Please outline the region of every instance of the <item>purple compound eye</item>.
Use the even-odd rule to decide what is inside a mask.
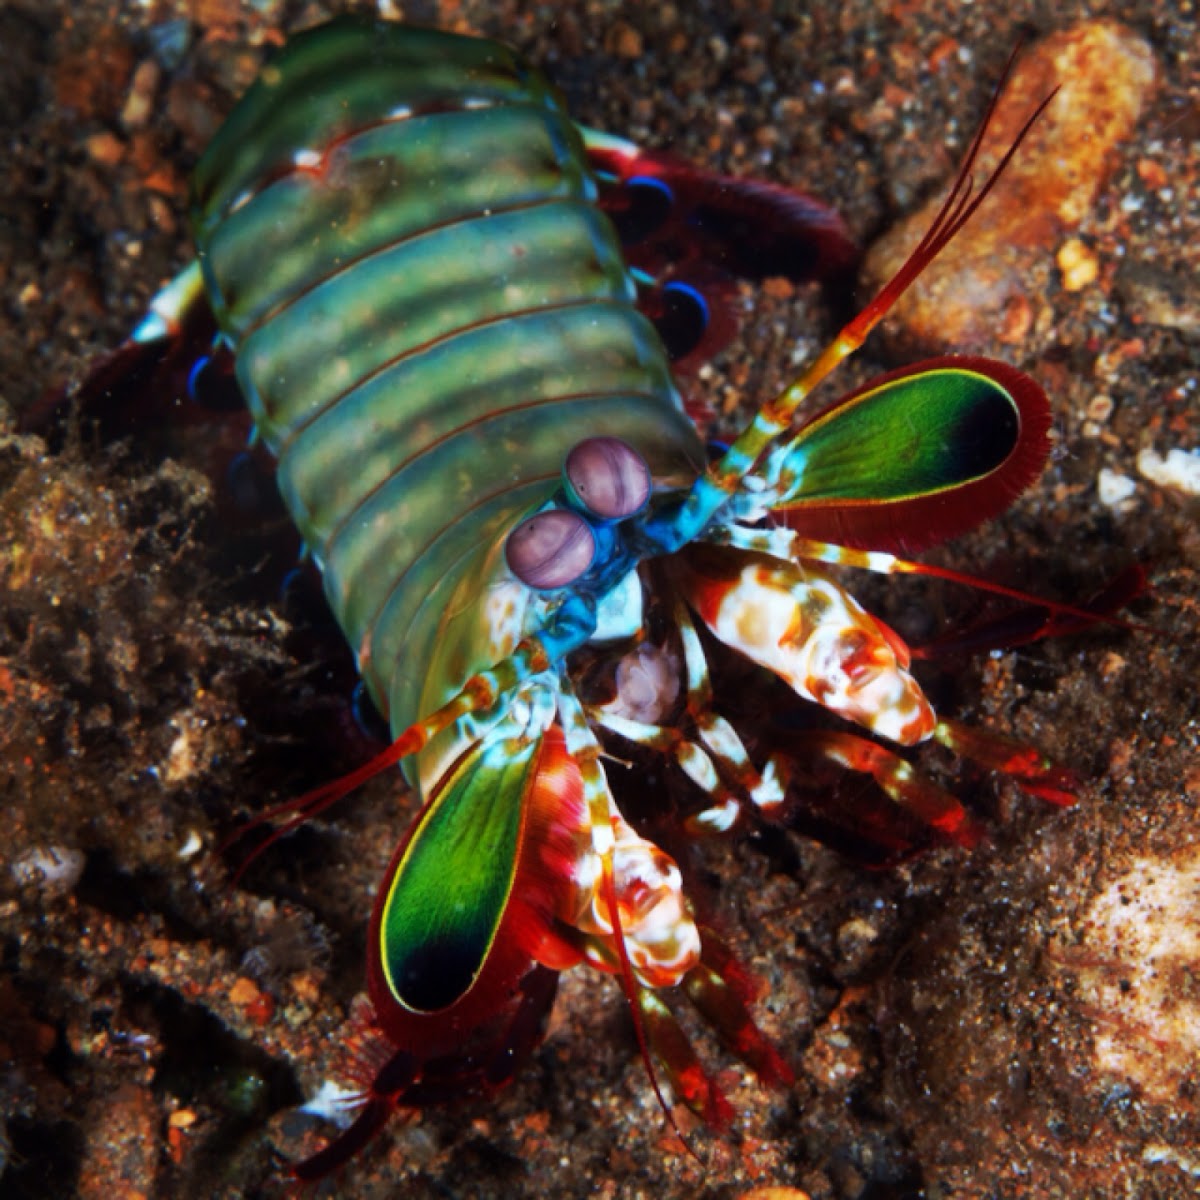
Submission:
[[[591,513],[606,520],[622,520],[638,512],[647,503],[651,488],[651,477],[648,467],[636,450],[618,438],[604,436],[586,439],[576,444],[567,456],[564,472],[569,487],[577,498]]]
[[[528,518],[519,524],[508,537],[505,548],[506,560],[511,571],[524,584],[538,590],[552,590],[567,586],[587,571],[595,555],[595,538],[586,520],[580,514],[561,509],[550,509]]]

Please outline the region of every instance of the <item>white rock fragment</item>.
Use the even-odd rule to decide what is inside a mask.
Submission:
[[[49,893],[67,893],[74,889],[82,875],[86,860],[82,851],[58,846],[50,846],[43,848],[34,848],[11,863],[10,872],[19,885],[35,885]]]
[[[1162,1143],[1150,1143],[1143,1149],[1142,1160],[1149,1165],[1168,1165],[1173,1166],[1193,1176],[1200,1177],[1200,1157],[1184,1153],[1172,1146]]]
[[[1108,507],[1117,507],[1130,500],[1136,491],[1136,483],[1128,477],[1103,467],[1098,474],[1097,483],[1098,496],[1100,503]]]
[[[184,843],[178,852],[177,857],[182,860],[190,859],[203,849],[203,841],[196,829],[190,829]]]
[[[1140,452],[1137,459],[1137,468],[1143,477],[1160,486],[1175,489],[1193,496],[1200,496],[1200,448],[1188,452],[1177,447],[1170,450],[1164,459],[1151,448],[1147,447]]]
[[[165,781],[169,784],[179,783],[192,775],[195,769],[194,747],[190,729],[186,726],[177,733],[168,752],[165,768],[162,772]]]
[[[1191,847],[1168,858],[1140,857],[1098,894],[1084,920],[1082,941],[1079,947],[1079,1000],[1095,1018],[1094,1049],[1097,1073],[1129,1080],[1152,1102],[1168,1102],[1177,1096],[1182,1082],[1192,1077],[1200,1052],[1200,999],[1194,986],[1196,965],[1200,960],[1200,847]]]

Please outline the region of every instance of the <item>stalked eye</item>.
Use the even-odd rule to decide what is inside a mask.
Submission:
[[[585,572],[591,564],[595,554],[595,538],[585,519],[576,513],[561,509],[551,509],[528,518],[516,527],[508,537],[505,549],[507,563],[514,575],[529,587],[540,590],[551,590],[567,586]]]
[[[580,442],[568,454],[564,469],[565,478],[570,490],[588,511],[605,520],[622,520],[638,512],[646,503],[650,495],[651,479],[648,467],[637,451],[621,440],[613,437],[594,437]]]

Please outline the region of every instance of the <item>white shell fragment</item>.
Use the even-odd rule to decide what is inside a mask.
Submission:
[[[1136,491],[1135,481],[1108,468],[1101,468],[1097,478],[1097,491],[1099,502],[1107,507],[1116,507],[1131,499]]]
[[[1147,447],[1140,452],[1137,459],[1137,467],[1140,475],[1159,486],[1176,490],[1192,496],[1200,496],[1200,448],[1188,452],[1177,447],[1170,450],[1164,459],[1151,448]]]
[[[62,894],[73,890],[81,878],[86,861],[85,855],[79,850],[58,846],[50,846],[32,849],[12,862],[10,869],[12,877],[20,885],[32,885],[47,893]]]

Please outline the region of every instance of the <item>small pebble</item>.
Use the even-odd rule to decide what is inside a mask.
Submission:
[[[1159,486],[1176,490],[1192,496],[1200,496],[1200,449],[1185,451],[1177,447],[1171,449],[1164,459],[1151,448],[1147,447],[1140,452],[1137,459],[1138,472],[1145,478]]]
[[[83,873],[87,857],[80,851],[59,846],[50,846],[45,848],[35,848],[13,861],[10,867],[11,875],[18,884],[36,886],[48,894],[69,893],[78,883]]]
[[[1099,260],[1093,250],[1078,238],[1069,238],[1061,246],[1056,256],[1056,261],[1062,277],[1062,285],[1067,292],[1077,292],[1094,282],[1099,276]]]
[[[644,49],[643,37],[637,30],[627,23],[622,21],[617,23],[613,26],[605,40],[605,49],[619,57],[633,60],[642,57]]]
[[[155,99],[162,76],[161,69],[153,59],[142,60],[134,72],[129,91],[120,117],[121,123],[128,131],[144,127],[148,122],[153,111]]]
[[[1158,264],[1141,261],[1125,261],[1117,272],[1116,289],[1131,316],[1136,320],[1190,334],[1200,333],[1200,295],[1193,279],[1188,277],[1184,270],[1169,270]]]
[[[767,1186],[743,1193],[738,1200],[810,1200],[809,1194],[796,1188],[777,1186]]]
[[[89,158],[100,166],[111,167],[119,163],[124,156],[126,148],[124,143],[113,133],[106,131],[102,131],[87,138],[84,145]]]
[[[1108,468],[1101,468],[1097,481],[1097,493],[1100,503],[1108,507],[1117,507],[1131,499],[1136,490],[1135,481]]]

